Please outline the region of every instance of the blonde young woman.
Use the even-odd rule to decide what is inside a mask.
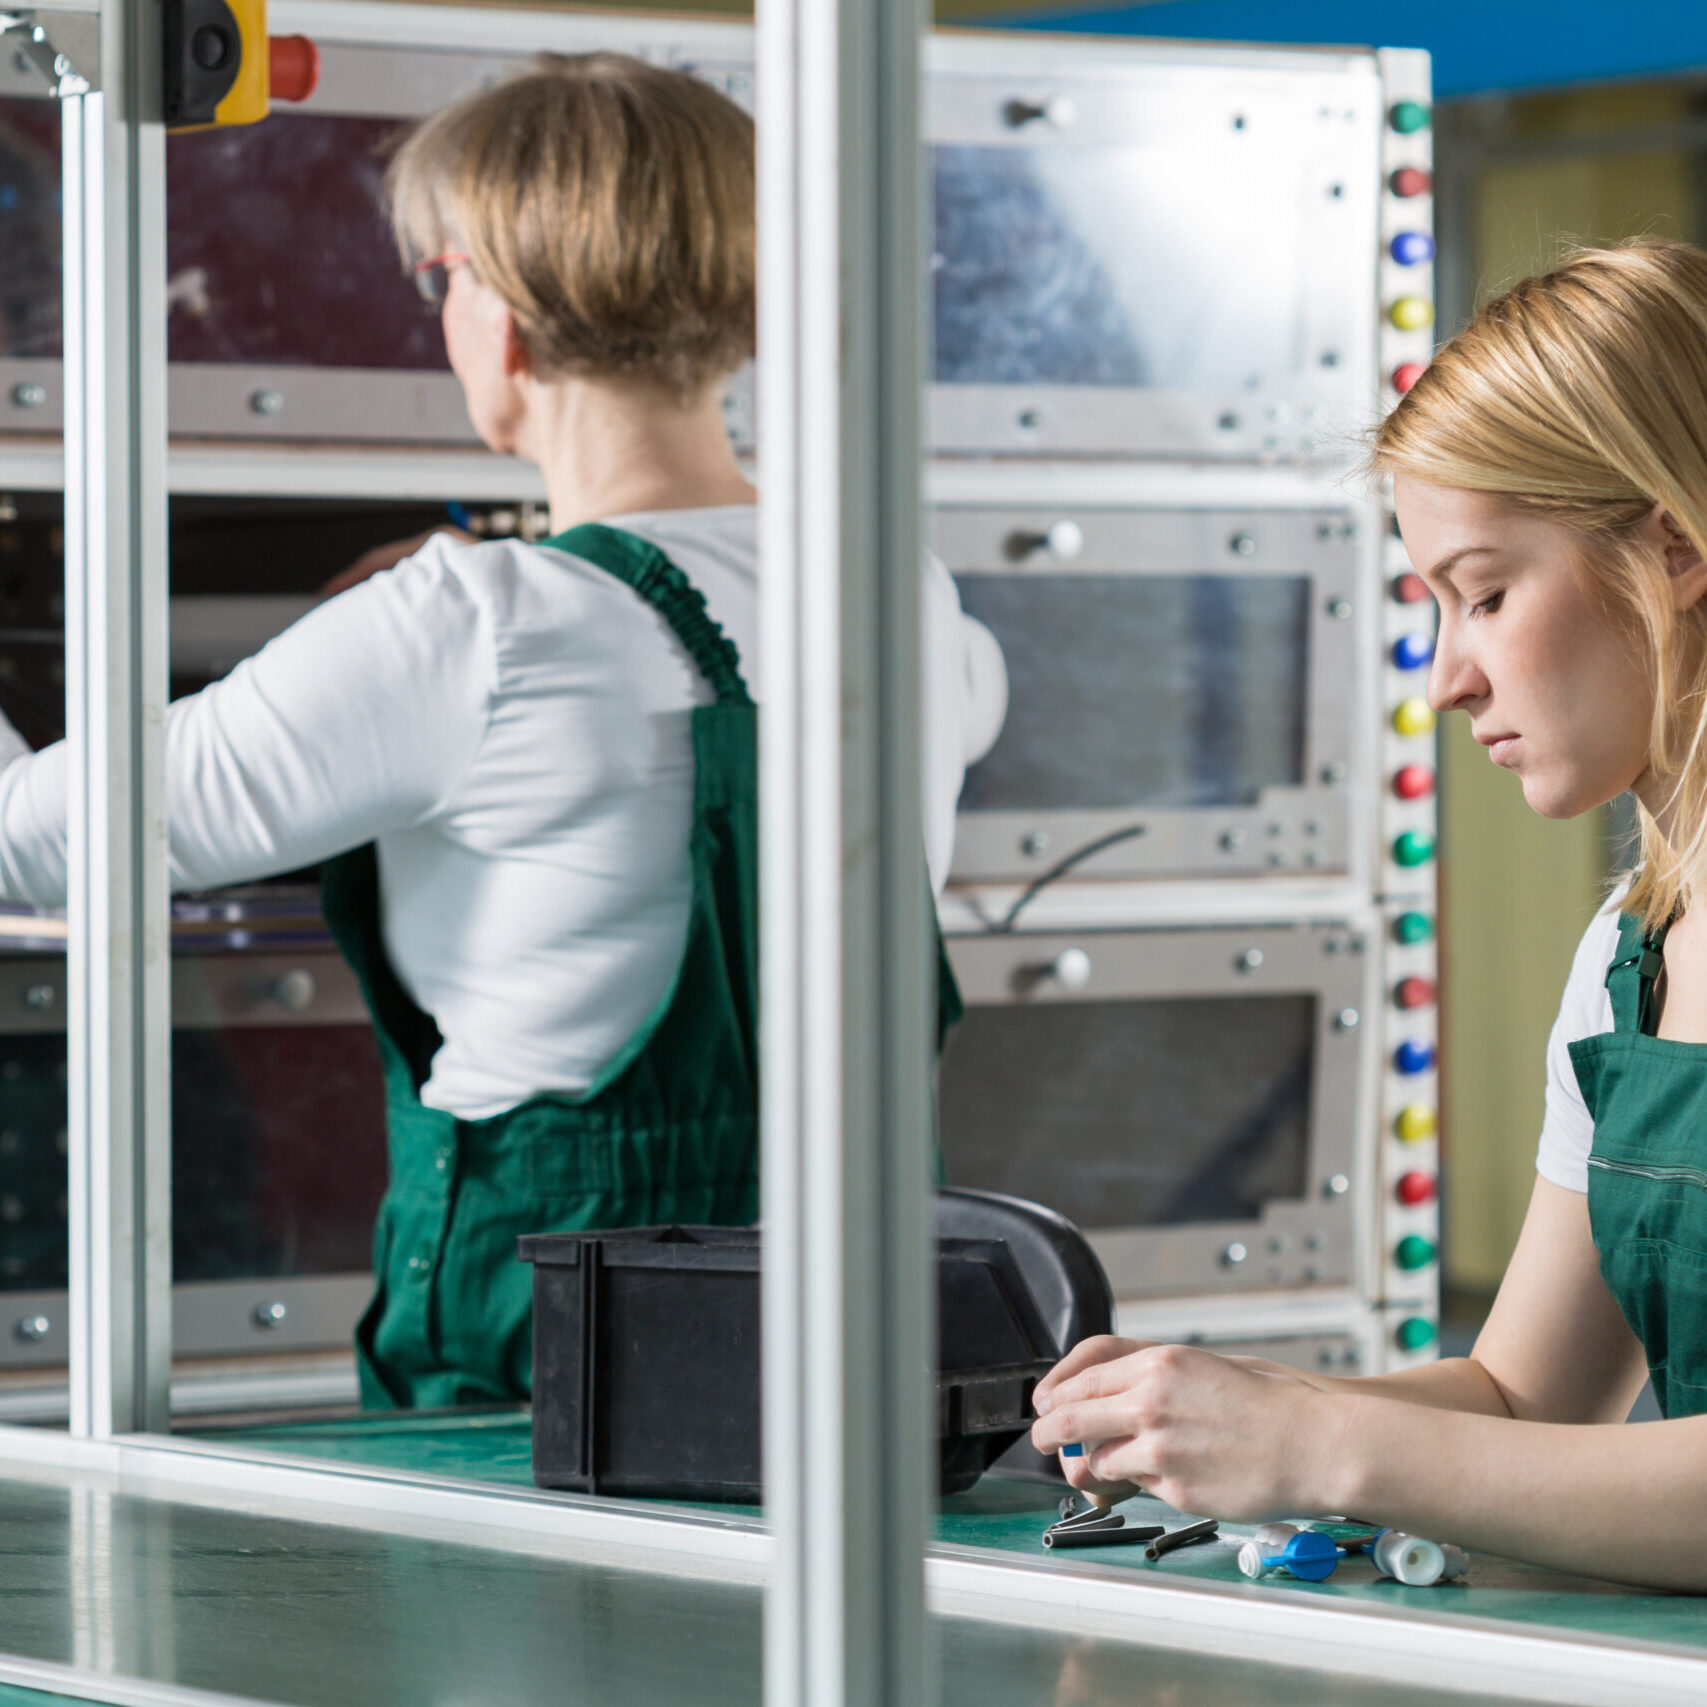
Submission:
[[[399,239],[442,326],[473,424],[490,447],[539,466],[555,532],[543,545],[434,536],[386,572],[361,577],[218,684],[170,708],[166,758],[172,882],[205,889],[324,862],[326,918],[363,982],[385,1061],[392,1176],[376,1230],[377,1294],[356,1336],[365,1402],[423,1407],[525,1396],[530,1382],[529,1273],[514,1254],[517,1233],[591,1226],[751,1221],[756,1213],[754,696],[763,692],[756,642],[755,494],[728,446],[719,398],[754,343],[753,130],[742,111],[696,78],[618,55],[554,59],[432,117],[402,147],[389,178]],[[963,767],[995,739],[1006,695],[1000,650],[989,633],[962,616],[948,571],[928,562],[924,590],[926,849],[937,881],[946,876]],[[61,746],[30,755],[0,718],[0,895],[53,905],[65,895],[65,755]]]
[[[1548,1052],[1546,1110],[1531,1208],[1495,1305],[1471,1355],[1385,1377],[1337,1380],[1183,1347],[1100,1339],[1077,1348],[1038,1389],[1037,1446],[1097,1443],[1063,1465],[1077,1486],[1121,1496],[1138,1484],[1186,1510],[1248,1520],[1346,1511],[1447,1542],[1639,1584],[1707,1592],[1700,1519],[1707,1506],[1707,557],[1707,255],[1679,243],[1647,241],[1580,256],[1491,303],[1450,343],[1377,432],[1374,466],[1391,474],[1405,548],[1440,605],[1440,635],[1428,693],[1437,710],[1464,712],[1492,762],[1514,773],[1534,811],[1570,818],[1632,790],[1643,826],[1639,864],[1581,940]],[[1623,1422],[1650,1371],[1665,1421]]]

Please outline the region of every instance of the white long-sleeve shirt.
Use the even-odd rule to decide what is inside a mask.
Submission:
[[[578,557],[513,540],[465,544],[439,534],[411,558],[320,606],[218,682],[170,706],[165,737],[172,887],[209,889],[296,869],[373,840],[379,849],[385,945],[402,984],[444,1035],[422,1100],[464,1118],[487,1118],[545,1091],[583,1091],[665,995],[679,964],[688,925],[693,774],[689,712],[713,695],[661,617],[617,579]],[[962,612],[951,576],[933,559],[925,571],[923,751],[927,858],[938,888],[947,876],[963,770],[995,742],[1006,707],[1006,675],[995,637]],[[612,522],[654,542],[690,577],[739,651],[749,689],[762,699],[763,672],[757,649],[755,509],[732,507],[629,516]],[[62,743],[32,754],[0,717],[0,895],[44,907],[65,902],[67,757]]]

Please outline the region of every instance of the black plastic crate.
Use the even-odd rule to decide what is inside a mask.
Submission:
[[[593,1492],[752,1503],[762,1498],[760,1243],[759,1229],[665,1227],[523,1236],[519,1254],[534,1265],[532,1468],[537,1485]],[[1007,1243],[997,1240],[943,1239],[938,1242],[939,1350],[938,1423],[942,1492],[962,1492],[1031,1425],[1031,1391],[1056,1360],[1056,1348]]]

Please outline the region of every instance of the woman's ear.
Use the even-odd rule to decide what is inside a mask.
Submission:
[[[1707,595],[1707,558],[1668,511],[1657,503],[1644,521],[1643,528],[1662,551],[1671,585],[1673,607],[1680,612],[1692,608]]]
[[[504,337],[503,358],[505,376],[511,378],[533,375],[534,367],[531,352],[517,324],[513,313],[506,306],[503,311],[504,319]]]

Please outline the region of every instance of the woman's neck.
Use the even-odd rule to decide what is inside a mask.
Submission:
[[[593,520],[648,511],[751,504],[757,496],[734,456],[722,418],[720,382],[685,401],[659,388],[589,379],[571,378],[529,386],[523,420],[517,423],[515,450],[542,468],[554,532]]]

